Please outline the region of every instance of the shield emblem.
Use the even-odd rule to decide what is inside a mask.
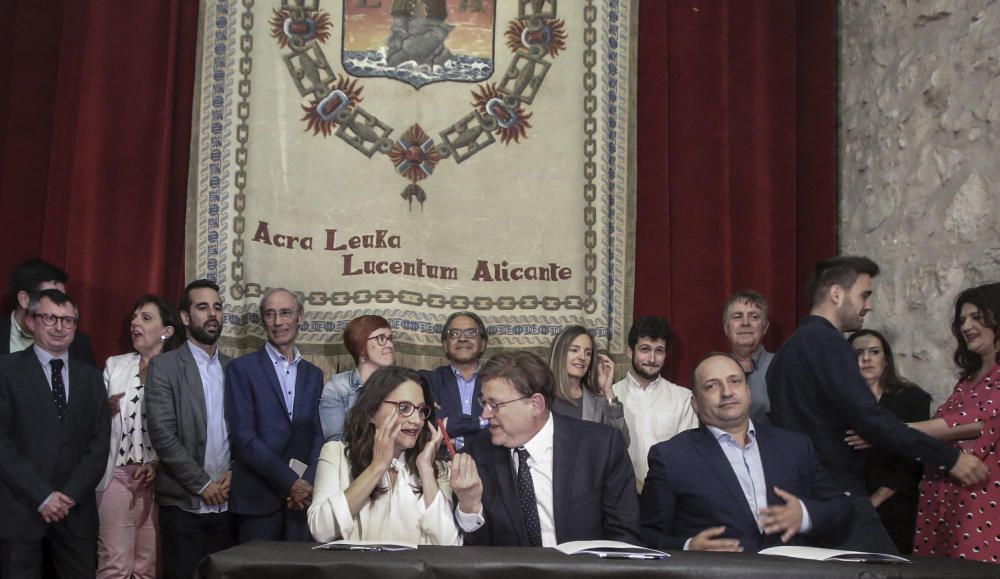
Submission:
[[[344,0],[341,63],[347,74],[357,77],[382,77],[402,81],[418,89],[428,84],[445,81],[475,83],[490,78],[494,69],[494,31],[496,0]]]

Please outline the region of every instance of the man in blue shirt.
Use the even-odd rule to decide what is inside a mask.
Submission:
[[[641,499],[643,540],[652,547],[671,549],[754,552],[780,543],[813,544],[834,540],[844,531],[852,509],[848,498],[820,467],[808,437],[749,420],[751,395],[744,372],[729,355],[717,352],[707,355],[695,369],[692,404],[701,420],[701,427],[680,433],[670,440],[654,445],[649,454],[649,470]]]
[[[864,478],[864,457],[845,442],[846,430],[852,430],[874,445],[893,453],[922,461],[937,468],[944,469],[965,485],[985,480],[989,471],[979,459],[910,428],[878,404],[860,373],[856,354],[843,337],[843,333],[861,329],[865,315],[871,310],[872,280],[879,272],[878,265],[866,257],[842,256],[828,259],[818,264],[806,287],[812,306],[810,315],[803,319],[798,329],[778,350],[767,374],[772,424],[809,435],[823,465],[838,484],[851,493],[855,504],[855,516],[850,535],[839,547],[843,549],[892,553],[896,551],[866,493]]]
[[[456,445],[459,450],[469,442],[469,438],[485,431],[489,422],[481,417],[482,409],[480,404],[481,384],[478,375],[481,359],[487,347],[488,337],[485,325],[480,317],[472,312],[456,312],[449,316],[444,325],[441,336],[443,349],[449,364],[441,366],[431,371],[421,370],[420,374],[430,385],[436,408],[436,417],[447,420],[447,429],[449,436],[456,437]]]

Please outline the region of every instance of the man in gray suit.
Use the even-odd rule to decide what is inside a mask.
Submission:
[[[223,325],[222,306],[218,285],[202,278],[187,285],[179,305],[180,314],[189,336],[188,344],[155,357],[150,361],[145,397],[147,425],[152,443],[159,457],[161,468],[156,480],[157,501],[160,505],[160,531],[166,577],[191,579],[201,558],[236,544],[235,523],[227,508],[231,473],[228,431],[224,414],[224,368],[231,359],[219,353],[216,344]]]

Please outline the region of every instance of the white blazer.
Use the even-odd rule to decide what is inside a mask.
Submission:
[[[140,355],[136,352],[108,358],[103,375],[109,397],[135,389],[139,384],[138,375],[139,371]],[[110,449],[106,471],[96,490],[103,491],[109,486],[113,473],[121,444],[123,429],[122,411],[111,417],[111,426]],[[147,448],[152,448],[147,431],[144,435],[144,443]],[[155,455],[147,457],[149,461],[156,460]],[[119,404],[124,404],[124,398]]]

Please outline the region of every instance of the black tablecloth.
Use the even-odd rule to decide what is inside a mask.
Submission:
[[[907,577],[942,578],[1000,577],[1000,565],[945,559],[918,559],[907,565],[838,563],[805,561],[771,556],[736,553],[671,552],[671,557],[658,561],[632,560],[607,560],[584,556],[567,556],[553,549],[531,548],[449,547],[420,547],[417,551],[394,552],[339,552],[311,550],[312,544],[265,542],[257,541],[217,553],[203,561],[199,570],[199,577],[217,579],[266,579],[323,578],[407,579],[411,578],[460,579],[483,578],[522,579],[549,577],[560,579],[622,577],[734,577],[745,578],[806,577]]]

